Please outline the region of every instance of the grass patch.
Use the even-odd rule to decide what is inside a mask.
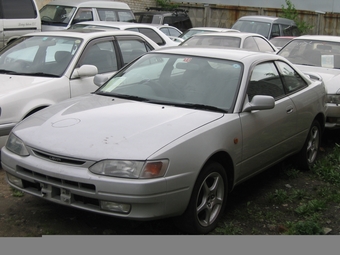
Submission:
[[[23,192],[12,187],[11,188],[12,192],[12,196],[15,197],[23,197],[24,195],[24,193]]]

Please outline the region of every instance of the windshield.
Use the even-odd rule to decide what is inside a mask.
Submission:
[[[262,35],[267,38],[269,37],[270,25],[271,27],[270,23],[253,21],[239,20],[233,25],[232,29],[234,29],[238,30],[242,32],[247,32],[256,33]]]
[[[74,13],[76,9],[76,7],[67,6],[53,5],[45,5],[40,11],[41,21],[43,25],[48,25],[65,26],[65,27],[69,24],[70,20]]]
[[[336,69],[340,68],[340,43],[336,42],[323,41],[315,40],[302,40],[298,39],[292,41],[283,48],[278,54],[285,57],[293,63],[295,64],[306,65],[321,67],[332,68]]]
[[[60,77],[64,72],[73,57],[77,51],[83,39],[77,38],[50,36],[33,36],[31,37],[25,37],[18,39],[0,52],[0,73],[5,73],[21,75],[49,76],[54,77]]]
[[[122,70],[111,78],[106,84],[96,91],[97,94],[109,96],[125,98],[152,103],[162,104],[206,110],[229,112],[233,106],[236,96],[243,71],[243,65],[238,62],[218,59],[178,55],[168,54],[149,53],[140,58],[130,66]]]
[[[240,48],[241,40],[241,39],[237,37],[227,36],[193,36],[181,44],[181,46],[212,46],[227,47]]]

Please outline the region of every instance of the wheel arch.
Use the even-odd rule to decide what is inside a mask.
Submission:
[[[234,185],[234,167],[232,159],[228,153],[224,151],[220,151],[211,156],[208,160],[207,163],[213,161],[220,163],[222,165],[226,172],[228,180],[228,192],[232,190]]]

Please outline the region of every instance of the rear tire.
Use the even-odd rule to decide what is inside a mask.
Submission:
[[[183,231],[192,234],[206,234],[215,229],[223,213],[225,208],[228,190],[228,185],[226,172],[222,165],[216,162],[209,162],[202,170],[198,177],[193,189],[190,201],[184,214],[175,219],[176,226]]]
[[[299,167],[303,170],[310,170],[312,166],[313,166],[315,162],[317,157],[321,139],[321,128],[319,122],[316,120],[314,120],[309,131],[307,138],[303,147],[297,156],[297,163]]]

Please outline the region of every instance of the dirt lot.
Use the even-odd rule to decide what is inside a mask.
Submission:
[[[0,237],[36,237],[44,235],[179,235],[183,234],[174,227],[170,219],[147,222],[128,221],[83,211],[52,203],[30,195],[16,196],[16,192],[6,183],[4,170],[0,168]],[[289,186],[302,188],[311,193],[326,183],[312,179],[310,173],[303,173],[297,178],[288,181],[279,177],[284,163],[278,165],[236,188],[229,198],[226,212],[224,217],[223,224],[236,226],[241,231],[235,231],[235,234],[250,235],[274,235],[281,234],[283,230],[274,222],[264,222],[260,217],[247,217],[243,219],[239,217],[240,212],[248,211],[249,215],[256,215],[250,211],[262,206],[262,212],[280,213],[281,217],[287,217],[279,221],[284,222],[290,221],[292,215],[288,210],[290,205],[268,206],[264,195]],[[340,206],[335,202],[322,213],[324,227],[331,230],[328,234],[335,235],[340,235]],[[336,142],[340,142],[339,131],[325,134],[322,145],[321,156],[330,151]],[[220,230],[209,233],[213,235],[224,234]]]

